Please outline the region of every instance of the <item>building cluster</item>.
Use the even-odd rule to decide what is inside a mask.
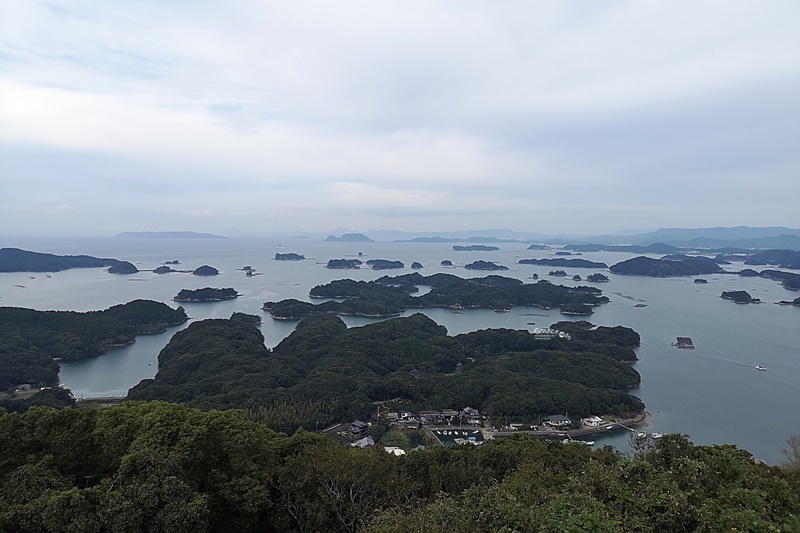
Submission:
[[[481,426],[482,422],[482,416],[478,410],[470,407],[466,407],[461,410],[448,409],[436,410],[426,410],[417,412],[417,413],[405,410],[396,412],[390,412],[383,416],[389,421],[392,426],[404,428],[417,428],[421,426],[454,425],[468,425]]]

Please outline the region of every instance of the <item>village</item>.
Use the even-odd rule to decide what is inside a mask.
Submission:
[[[418,449],[426,446],[480,445],[488,440],[507,437],[517,434],[525,434],[568,443],[572,442],[590,444],[594,443],[579,438],[619,430],[638,431],[631,427],[643,424],[645,415],[641,414],[632,418],[622,419],[611,416],[592,416],[573,420],[566,415],[556,414],[538,417],[536,424],[515,422],[496,424],[477,409],[466,407],[460,410],[448,409],[413,412],[408,410],[393,411],[373,415],[374,421],[367,422],[360,420],[338,424],[325,429],[321,432],[346,445],[356,448],[370,448],[379,443],[374,434],[382,434],[387,429],[405,433],[422,435],[426,444],[419,444],[409,449]],[[401,447],[383,445],[386,452],[403,456],[408,451]]]

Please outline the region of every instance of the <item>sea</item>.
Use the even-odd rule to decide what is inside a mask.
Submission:
[[[695,284],[692,277],[662,279],[606,273],[611,280],[597,285],[612,302],[599,306],[590,317],[567,317],[554,310],[516,306],[512,311],[431,309],[421,311],[454,334],[490,328],[508,328],[532,331],[561,320],[588,320],[597,325],[632,327],[643,337],[634,366],[642,376],[641,386],[631,392],[644,400],[648,413],[646,432],[683,434],[698,444],[732,444],[750,451],[757,459],[779,465],[790,436],[800,434],[800,307],[776,305],[779,300],[793,300],[799,294],[785,289],[775,281],[724,274],[704,276],[708,284]],[[508,266],[509,270],[495,273],[533,283],[532,275],[568,286],[588,283],[571,281],[575,273],[584,278],[598,269],[565,268],[568,278],[551,278],[547,272],[563,268],[518,264],[519,259],[554,257],[554,251],[527,250],[523,243],[499,243],[497,251],[453,251],[453,243],[369,242],[364,243],[326,242],[309,238],[256,239],[156,239],[140,238],[30,239],[5,239],[1,246],[65,255],[88,255],[129,261],[143,271],[132,275],[111,275],[104,269],[76,269],[53,273],[0,273],[0,305],[47,310],[100,310],[136,299],[151,299],[178,307],[172,300],[181,289],[233,287],[242,295],[238,299],[221,302],[182,304],[192,321],[210,318],[226,318],[236,311],[263,316],[262,330],[267,347],[273,347],[292,332],[297,322],[273,320],[261,307],[264,302],[293,298],[309,301],[309,289],[336,279],[372,280],[385,275],[412,273],[411,262],[420,262],[422,276],[442,272],[470,278],[490,274],[463,269],[464,264],[481,259]],[[131,346],[112,348],[105,355],[87,360],[61,363],[60,381],[78,398],[124,396],[133,385],[156,374],[158,353],[184,324],[162,334],[139,336]],[[407,266],[403,269],[374,271],[365,266],[358,270],[326,270],[327,260],[343,258],[400,260]],[[199,277],[184,273],[155,274],[148,271],[174,259],[181,263],[173,268],[191,270],[207,264],[220,270],[216,277]],[[629,450],[629,434],[625,430],[595,438],[595,446],[611,444],[623,451]],[[724,290],[746,290],[764,303],[741,305],[719,298]],[[583,253],[580,258],[613,264],[637,255],[617,252]],[[297,262],[274,261],[275,253],[302,253],[307,259]],[[672,345],[678,336],[693,338],[695,350],[679,349]],[[350,328],[375,322],[374,318],[343,317]],[[249,265],[258,275],[247,277],[242,269]],[[744,267],[739,263],[724,267],[734,272]],[[451,260],[453,267],[441,267],[442,260]]]

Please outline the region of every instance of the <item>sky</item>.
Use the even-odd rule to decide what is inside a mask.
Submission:
[[[800,226],[800,2],[793,0],[512,1],[397,1],[113,0],[25,0],[0,6],[0,235],[110,235],[124,231],[187,230],[216,233],[327,232],[335,228],[429,231],[494,228],[554,234],[602,234],[624,229],[726,226]]]

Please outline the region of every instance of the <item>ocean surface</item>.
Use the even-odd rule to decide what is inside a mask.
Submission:
[[[697,444],[736,444],[771,464],[779,463],[788,437],[800,433],[800,308],[774,304],[799,296],[770,280],[725,274],[706,276],[707,284],[693,284],[693,278],[660,279],[609,274],[610,282],[597,285],[612,302],[599,307],[588,320],[602,326],[624,325],[635,329],[643,337],[635,367],[642,377],[641,387],[631,392],[644,401],[650,414],[647,431],[686,433]],[[171,259],[181,261],[177,268],[191,270],[206,263],[220,270],[220,276],[205,278],[182,273],[113,275],[102,269],[77,269],[54,273],[0,273],[0,305],[49,310],[98,310],[139,298],[157,300],[177,307],[172,298],[182,289],[234,287],[242,296],[232,301],[182,304],[192,320],[228,316],[237,311],[264,316],[261,329],[270,348],[292,332],[296,323],[273,320],[260,308],[264,302],[293,298],[308,300],[308,291],[315,285],[343,278],[367,280],[413,272],[409,265],[416,260],[423,264],[422,275],[445,272],[464,277],[480,277],[489,273],[464,270],[463,265],[481,258],[510,267],[499,274],[529,281],[533,273],[558,284],[577,285],[570,278],[577,273],[584,278],[597,269],[565,268],[568,278],[549,278],[546,273],[558,267],[519,265],[519,259],[553,257],[553,251],[528,251],[525,244],[500,244],[497,252],[456,252],[449,243],[328,243],[310,239],[255,240],[245,239],[204,240],[111,238],[78,240],[7,240],[0,245],[56,254],[82,254],[130,261],[140,269],[152,269]],[[159,335],[140,336],[132,346],[110,349],[107,354],[93,359],[62,364],[60,379],[77,397],[122,396],[141,380],[155,376],[159,351],[184,324]],[[517,307],[508,313],[479,310],[430,309],[423,312],[455,334],[489,328],[532,329],[570,318],[551,310]],[[405,270],[328,270],[324,266],[329,259],[356,257],[404,261]],[[763,304],[738,305],[718,297],[724,290],[748,290]],[[603,252],[582,254],[581,258],[613,264],[637,254]],[[626,450],[628,437],[625,431],[596,439],[596,445],[611,444]],[[273,261],[275,252],[305,254],[304,262]],[[683,350],[670,346],[679,335],[693,338],[695,350]],[[345,317],[350,327],[370,323],[370,319]],[[249,278],[240,268],[250,265],[260,274]],[[440,267],[441,260],[452,260],[454,267]],[[741,263],[725,267],[735,271],[742,268]],[[768,368],[766,372],[755,370],[757,363]]]

